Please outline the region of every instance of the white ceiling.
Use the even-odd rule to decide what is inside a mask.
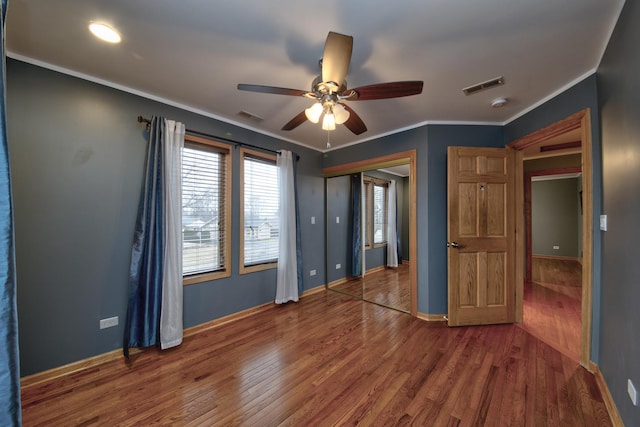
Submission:
[[[357,137],[342,126],[330,133],[332,149],[429,123],[507,123],[595,71],[625,0],[481,0],[406,0],[384,1],[326,0],[319,2],[284,0],[171,1],[163,0],[11,0],[8,7],[6,42],[8,56],[112,86],[322,151],[326,149],[327,133],[317,124],[305,123],[291,131],[280,131],[282,126],[312,103],[306,98],[237,91],[238,82],[310,90],[329,30],[354,36],[353,54],[347,81],[350,88],[389,81],[424,80],[424,93],[410,98],[350,102],[369,130]],[[121,31],[123,42],[113,46],[95,39],[87,30],[89,21],[104,21]],[[506,84],[465,97],[461,88],[503,75]],[[498,97],[508,97],[510,102],[503,108],[490,108],[490,101]],[[265,119],[260,123],[237,115],[242,109]]]

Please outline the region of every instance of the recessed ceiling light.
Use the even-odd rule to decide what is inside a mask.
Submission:
[[[95,22],[91,22],[89,26],[90,31],[97,37],[102,40],[111,43],[118,43],[121,41],[121,37],[119,33],[114,29],[108,25],[103,23]]]

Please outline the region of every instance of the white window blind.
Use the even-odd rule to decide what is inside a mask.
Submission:
[[[257,157],[246,154],[243,159],[244,215],[244,245],[243,249],[244,267],[277,262],[279,253],[279,197],[277,168],[274,160]]]
[[[374,244],[377,244],[386,242],[386,222],[387,215],[386,192],[387,186],[375,185],[373,187],[374,198],[373,203],[374,207],[373,216],[373,236]]]
[[[365,200],[365,247],[371,247],[373,238],[372,233],[372,217],[371,213],[373,208],[373,184],[371,181],[365,180],[364,190]]]
[[[224,248],[227,237],[225,231],[225,209],[226,174],[226,152],[213,146],[185,142],[182,164],[182,204],[183,254],[183,275],[187,276],[223,270],[226,268],[227,262]]]
[[[369,248],[373,246],[386,243],[387,239],[386,233],[387,215],[387,197],[388,181],[383,180],[371,177],[365,176],[364,181],[365,209],[364,217],[365,225],[365,246]]]

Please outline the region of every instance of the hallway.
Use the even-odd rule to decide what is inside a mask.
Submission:
[[[558,259],[539,257],[534,256],[532,266],[532,282],[525,283],[524,294],[524,311],[522,328],[575,361],[580,361],[581,317],[581,264],[575,259]]]

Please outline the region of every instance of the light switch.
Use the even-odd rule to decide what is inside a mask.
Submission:
[[[628,379],[628,393],[631,400],[634,406],[638,406],[638,393],[631,379]]]
[[[336,224],[339,224],[340,222],[340,218],[338,215],[336,218]]]
[[[608,227],[607,220],[607,215],[605,214],[601,215],[600,216],[600,230],[605,231],[607,231],[607,225]]]
[[[311,216],[311,223],[312,225],[315,224],[315,216]]]

